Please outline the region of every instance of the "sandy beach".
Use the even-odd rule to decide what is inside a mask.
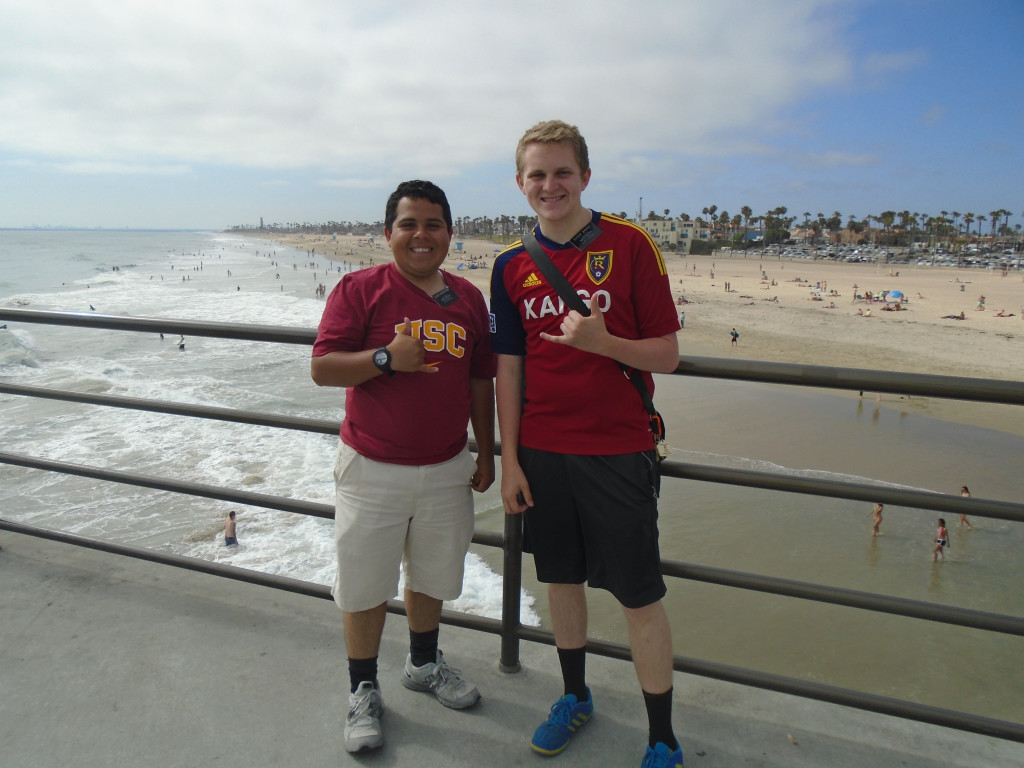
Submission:
[[[674,296],[686,321],[680,333],[680,354],[1024,381],[1024,275],[1018,271],[1004,276],[997,270],[795,260],[721,251],[712,256],[665,255]],[[367,265],[392,258],[382,235],[373,239],[345,236],[261,235],[279,244],[336,261]],[[443,268],[469,278],[487,295],[493,261],[501,246],[481,240],[463,240],[460,252],[455,241]],[[1024,433],[1024,415],[1007,416],[1007,407],[919,400],[911,407],[939,416],[971,412],[970,422]],[[886,291],[902,291],[900,311],[885,311],[886,303],[854,298]],[[739,332],[738,344],[730,344],[731,328]],[[946,317],[963,313],[963,321]],[[984,310],[977,308],[984,295]]]
[[[1020,272],[1002,273],[988,270],[856,264],[801,260],[761,259],[756,251],[747,254],[720,252],[713,256],[681,256],[665,253],[674,295],[686,317],[680,336],[682,354],[738,357],[759,360],[1017,380],[1024,380],[1024,276]],[[382,236],[370,240],[347,236],[276,236],[274,242],[338,261],[376,263],[391,257]],[[486,295],[489,290],[490,267],[500,246],[484,241],[467,240],[461,252],[452,251],[443,268],[473,280]],[[858,294],[900,290],[905,296],[901,311],[883,311],[884,303],[853,299]],[[728,333],[734,326],[740,334],[738,345],[732,347]],[[980,295],[985,297],[985,310],[976,309]],[[963,312],[965,320],[945,319]],[[857,314],[871,309],[871,318]]]

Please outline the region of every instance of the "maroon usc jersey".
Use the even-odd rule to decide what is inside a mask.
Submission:
[[[478,289],[466,279],[442,271],[446,284],[458,298],[444,306],[403,277],[392,262],[345,275],[328,297],[312,353],[316,357],[336,351],[359,351],[388,345],[409,316],[413,335],[425,342],[427,364],[437,365],[437,373],[399,372],[394,377],[379,376],[346,390],[345,415],[340,434],[342,440],[364,456],[380,462],[419,466],[444,462],[458,454],[467,443],[471,404],[470,378],[489,379],[495,375],[495,359],[491,353],[486,302]]]

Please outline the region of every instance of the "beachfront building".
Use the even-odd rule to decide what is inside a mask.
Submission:
[[[708,240],[709,236],[709,230],[703,221],[699,221],[661,218],[641,220],[639,224],[647,231],[662,251],[673,251],[683,254],[689,254],[694,241],[699,239]]]

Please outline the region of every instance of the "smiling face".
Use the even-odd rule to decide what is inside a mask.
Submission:
[[[442,206],[423,198],[402,197],[398,202],[395,219],[391,229],[385,228],[384,233],[393,254],[398,271],[411,282],[427,290],[431,289],[436,281],[439,267],[447,256],[452,234],[446,222]]]
[[[581,194],[586,188],[590,178],[590,169],[582,173],[579,162],[571,145],[565,142],[533,142],[526,145],[522,157],[522,168],[517,174],[516,179],[530,206],[538,216],[543,233],[556,240],[561,239],[558,235],[567,232],[570,237],[590,220],[590,212],[581,204]]]

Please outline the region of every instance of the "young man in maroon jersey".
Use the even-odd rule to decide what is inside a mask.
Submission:
[[[494,357],[491,351],[485,298],[469,281],[441,270],[452,237],[452,216],[444,192],[429,181],[411,181],[400,184],[387,202],[384,231],[395,261],[344,275],[327,300],[313,352],[311,374],[317,385],[346,387],[345,412],[335,469],[338,570],[332,593],[343,612],[351,691],[344,740],[348,752],[379,747],[384,742],[380,722],[383,706],[377,676],[377,660],[388,600],[398,592],[400,564],[405,566],[404,598],[410,633],[410,650],[400,682],[409,689],[432,692],[443,705],[457,710],[474,705],[480,692],[449,667],[437,645],[442,602],[461,595],[465,558],[474,528],[473,490],[482,492],[494,482]],[[467,424],[471,422],[478,449],[475,462],[467,448]]]
[[[684,758],[671,726],[673,670],[671,632],[661,600],[666,591],[660,571],[657,521],[658,469],[650,418],[640,395],[618,363],[645,372],[671,372],[678,366],[677,319],[666,269],[659,250],[643,229],[622,219],[585,208],[580,198],[591,177],[586,143],[576,127],[550,120],[526,131],[516,150],[517,182],[540,221],[534,233],[540,245],[591,309],[590,317],[568,310],[520,242],[503,252],[496,261],[491,280],[492,346],[498,355],[497,410],[502,446],[502,496],[507,514],[524,514],[524,548],[533,554],[539,580],[548,584],[551,619],[564,680],[564,693],[532,738],[532,749],[547,756],[560,753],[573,733],[592,717],[594,705],[585,675],[587,612],[584,583],[610,591],[620,603],[627,622],[633,659],[649,715],[649,742],[642,766],[681,766]],[[644,373],[648,388],[654,391],[651,373]]]

